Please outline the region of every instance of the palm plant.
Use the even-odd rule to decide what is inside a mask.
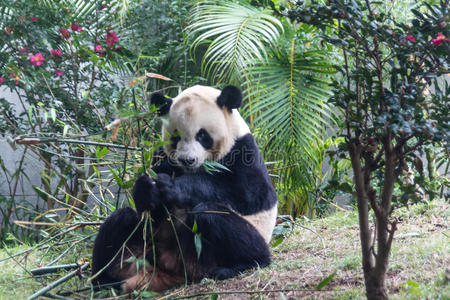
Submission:
[[[264,150],[266,159],[277,161],[271,170],[281,177],[279,186],[290,201],[284,204],[291,207],[290,212],[303,213],[307,211],[305,204],[308,200],[308,193],[315,189],[317,172],[321,172],[322,160],[315,150],[319,140],[324,137],[326,128],[332,116],[326,101],[329,95],[327,91],[327,75],[333,72],[325,52],[317,49],[311,42],[315,33],[311,27],[291,23],[283,19],[283,27],[280,27],[280,21],[272,16],[270,10],[262,10],[252,7],[247,4],[201,2],[195,9],[193,21],[190,26],[193,34],[197,34],[194,46],[203,43],[210,43],[203,58],[203,70],[208,77],[217,82],[232,81],[242,85],[248,101],[244,109],[244,114],[255,128],[255,132]]]
[[[283,28],[280,21],[271,15],[269,10],[261,10],[253,7],[248,4],[241,4],[230,2],[224,2],[220,4],[209,1],[202,1],[197,4],[192,11],[191,23],[188,29],[191,35],[197,36],[193,43],[192,48],[194,49],[201,44],[209,42],[209,46],[204,54],[202,62],[202,70],[205,75],[215,81],[221,82],[236,83],[242,82],[242,70],[248,68],[254,59],[262,59],[266,57],[266,47],[274,46]]]

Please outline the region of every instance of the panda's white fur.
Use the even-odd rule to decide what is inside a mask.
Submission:
[[[268,244],[270,242],[274,228],[276,224],[277,212],[277,203],[272,208],[252,215],[244,216],[242,217],[245,219],[256,228],[261,235],[265,240]]]

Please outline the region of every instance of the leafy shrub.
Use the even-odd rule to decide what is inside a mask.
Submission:
[[[441,1],[439,5],[431,5],[425,2],[424,13],[415,9],[411,10],[414,16],[410,23],[398,22],[380,8],[380,2],[363,1],[331,0],[324,5],[314,1],[308,5],[298,0],[296,8],[286,13],[293,19],[314,25],[323,30],[323,39],[342,49],[345,61],[343,66],[337,66],[343,79],[334,81],[332,102],[341,109],[345,127],[341,130],[345,140],[339,152],[348,154],[352,164],[360,223],[362,258],[367,298],[372,299],[387,299],[385,280],[389,254],[398,220],[391,218],[393,203],[408,202],[423,181],[413,178],[412,182],[407,178],[409,169],[416,168],[420,173],[420,151],[427,146],[445,147],[447,154],[450,149],[450,87],[444,76],[448,73],[448,64],[450,53],[450,33],[448,0]],[[376,243],[373,238],[368,215],[369,207],[375,214]],[[394,187],[400,187],[396,195]]]
[[[28,146],[19,148],[24,157],[37,156],[43,163],[41,167],[41,183],[32,187],[40,199],[36,204],[28,203],[28,198],[20,198],[16,185],[31,185],[26,173],[26,159],[21,161],[16,170],[8,170],[0,158],[0,166],[11,192],[1,198],[2,220],[2,233],[17,233],[16,227],[11,224],[11,218],[29,219],[37,215],[41,221],[46,218],[52,222],[60,220],[62,216],[83,216],[89,195],[96,204],[94,213],[104,214],[127,201],[133,178],[150,164],[152,150],[157,139],[158,130],[145,96],[154,89],[169,88],[167,80],[162,80],[153,72],[166,71],[177,81],[171,85],[178,90],[178,81],[190,84],[189,80],[193,78],[183,64],[187,61],[182,28],[184,17],[183,13],[189,3],[163,1],[156,6],[134,1],[14,1],[0,0],[0,40],[5,41],[0,51],[0,89],[8,89],[20,98],[17,104],[0,97],[0,134],[8,139],[14,148],[19,142]],[[65,211],[58,215],[50,214],[42,215],[35,210]],[[151,35],[157,24],[160,35]],[[172,55],[180,56],[182,60],[173,60]],[[165,64],[169,61],[174,62],[170,68]],[[14,145],[13,137],[19,137]],[[158,56],[154,61],[150,58]]]

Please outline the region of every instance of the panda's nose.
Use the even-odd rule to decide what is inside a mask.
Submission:
[[[192,167],[195,164],[196,160],[195,158],[189,157],[185,157],[181,158],[178,158],[179,162],[184,166],[188,167]]]

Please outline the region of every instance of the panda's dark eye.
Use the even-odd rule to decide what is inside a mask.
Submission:
[[[197,133],[195,139],[206,149],[211,149],[213,146],[213,140],[209,133],[204,129],[202,127]]]
[[[170,139],[172,148],[175,149],[177,148],[177,145],[180,140],[181,139],[180,134],[178,130],[175,130],[171,136]]]

